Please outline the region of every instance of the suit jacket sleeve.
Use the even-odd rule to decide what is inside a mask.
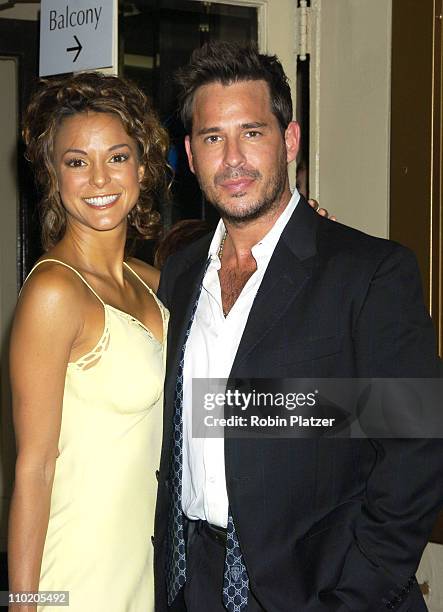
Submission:
[[[408,594],[414,584],[413,577],[439,509],[443,503],[443,439],[395,439],[383,438],[370,440],[376,452],[376,463],[367,482],[366,498],[354,535],[354,541],[346,558],[336,593],[349,610],[378,611],[384,609],[403,610],[402,601],[408,601]],[[355,322],[354,341],[358,377],[418,378],[438,377],[434,329],[423,302],[421,282],[415,258],[409,250],[396,245],[394,253],[384,258],[373,276]]]
[[[175,258],[172,254],[166,261],[161,271],[159,286],[157,292],[158,297],[167,308],[169,308],[171,302],[170,297],[170,293],[172,289],[173,283],[173,272],[175,267],[174,264]]]

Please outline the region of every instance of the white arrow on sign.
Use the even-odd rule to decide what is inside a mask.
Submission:
[[[68,52],[77,51],[77,52],[73,60],[75,63],[83,47],[82,46],[76,35],[74,35],[74,38],[77,44],[77,46],[75,47],[70,47],[65,50]]]

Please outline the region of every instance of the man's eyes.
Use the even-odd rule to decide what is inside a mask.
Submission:
[[[259,137],[262,136],[262,132],[261,132],[257,130],[249,130],[245,132],[244,132],[243,136],[247,139],[254,139]],[[223,140],[222,136],[218,135],[210,135],[206,137],[205,136],[204,142],[208,143],[209,144],[214,144],[222,141]]]
[[[259,136],[261,136],[261,132],[260,132],[256,130],[250,130],[244,135],[248,138],[255,138]]]
[[[217,135],[210,135],[205,138],[205,142],[206,142],[209,144],[213,144],[221,141],[221,137]]]

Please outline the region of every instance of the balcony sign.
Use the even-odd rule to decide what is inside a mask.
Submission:
[[[117,0],[42,0],[40,18],[40,62],[39,75],[43,76],[113,67],[115,63],[117,43]]]

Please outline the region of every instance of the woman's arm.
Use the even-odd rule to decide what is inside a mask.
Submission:
[[[38,590],[41,562],[48,521],[52,486],[58,449],[65,376],[71,350],[82,329],[78,295],[75,285],[69,281],[65,272],[56,270],[48,264],[42,269],[34,272],[24,288],[16,310],[11,339],[10,366],[13,401],[13,415],[17,452],[14,487],[10,509],[8,544],[9,588],[12,592]],[[35,606],[16,608],[22,612],[34,612]],[[17,609],[11,605],[10,610]]]

